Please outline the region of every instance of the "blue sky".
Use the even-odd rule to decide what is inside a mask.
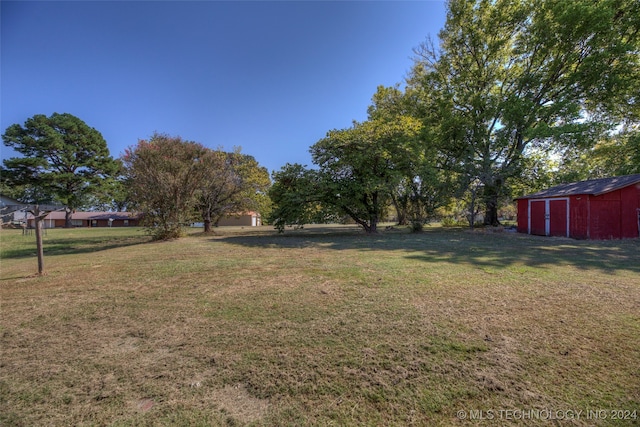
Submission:
[[[308,149],[330,130],[350,127],[353,120],[366,120],[366,110],[378,85],[390,86],[402,82],[412,64],[412,50],[429,36],[435,38],[445,22],[445,1],[235,1],[67,1],[1,1],[0,6],[1,21],[0,112],[2,132],[13,123],[22,124],[34,114],[71,113],[102,133],[113,157],[119,157],[125,150],[156,131],[228,150],[238,145],[272,172],[287,163],[311,164]],[[2,144],[2,159],[16,155]]]

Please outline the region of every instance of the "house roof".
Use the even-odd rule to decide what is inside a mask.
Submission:
[[[516,199],[529,199],[538,198],[559,197],[577,195],[583,194],[596,196],[607,193],[632,185],[640,183],[640,174],[629,175],[589,180],[564,184],[559,185],[533,194],[523,196]]]
[[[93,214],[86,219],[97,220],[105,220],[111,219],[115,220],[130,219],[136,219],[142,216],[138,213],[130,212],[88,212],[88,214]]]
[[[73,212],[70,219],[79,220],[107,220],[111,218],[115,220],[138,219],[140,217],[140,213],[129,212]],[[65,211],[55,211],[49,213],[45,218],[45,220],[65,220]],[[33,219],[33,215],[29,215],[27,219]]]
[[[15,199],[8,197],[4,195],[0,194],[0,206],[5,206],[20,205],[24,205]]]
[[[51,210],[51,211],[56,210],[62,209],[64,205],[54,204],[53,202],[37,203],[25,203],[9,197],[0,194],[0,209],[1,209],[10,213],[17,211],[21,211],[28,210],[37,205],[42,211]]]
[[[260,213],[253,211],[248,211],[244,212],[235,212],[225,213],[224,216],[227,217],[233,217],[250,216],[254,216],[258,217],[261,216]]]

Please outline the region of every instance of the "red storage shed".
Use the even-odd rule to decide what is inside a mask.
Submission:
[[[609,239],[636,238],[640,236],[640,174],[598,179],[559,185],[537,193],[517,198],[518,210],[518,232],[546,236],[560,236],[581,239]]]

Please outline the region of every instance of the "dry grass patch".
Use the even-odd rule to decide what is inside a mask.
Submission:
[[[591,242],[436,229],[417,235],[396,232],[367,237],[352,229],[323,228],[276,234],[270,230],[231,230],[212,236],[197,234],[172,242],[150,243],[141,233],[109,230],[50,230],[47,238],[56,241],[54,253],[46,253],[47,277],[29,277],[36,265],[22,237],[2,233],[0,415],[3,425],[449,425],[456,424],[485,425],[488,421],[461,419],[457,411],[523,409],[583,410],[594,409],[638,410],[640,399],[640,290],[639,241]],[[611,421],[583,418],[567,421],[565,425],[610,425]],[[549,425],[549,420],[532,419],[523,424]],[[637,419],[619,425],[637,425]]]

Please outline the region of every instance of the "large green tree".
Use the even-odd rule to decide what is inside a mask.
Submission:
[[[197,142],[186,141],[181,138],[156,133],[148,140],[140,140],[137,145],[126,150],[123,159],[129,203],[142,212],[149,232],[157,239],[167,239],[181,236],[183,226],[200,218],[204,223],[205,231],[210,231],[212,226],[222,215],[252,209],[257,209],[270,184],[268,172],[251,156],[241,153],[239,149],[229,152],[210,149]]]
[[[372,99],[372,104],[368,109],[369,121],[391,124],[402,122],[405,130],[387,142],[387,151],[392,155],[396,179],[389,180],[389,193],[396,212],[399,226],[411,223],[413,230],[418,231],[422,229],[424,224],[434,215],[437,208],[447,203],[451,195],[453,175],[448,169],[447,158],[439,151],[432,134],[432,124],[427,121],[420,123],[415,117],[419,116],[414,94],[410,89],[404,92],[397,87],[387,87],[379,86]]]
[[[50,116],[36,115],[26,120],[23,126],[15,124],[8,127],[2,137],[4,144],[24,156],[4,160],[3,180],[30,190],[39,200],[23,200],[29,202],[57,201],[66,207],[66,225],[71,226],[70,217],[73,210],[83,207],[89,203],[92,197],[100,195],[118,169],[118,165],[109,154],[106,142],[100,133],[75,116],[66,113],[62,114],[55,113]]]
[[[185,141],[180,138],[156,133],[148,140],[140,140],[137,145],[127,149],[122,159],[126,169],[127,183],[133,207],[144,214],[143,220],[149,232],[157,239],[168,239],[182,236],[183,226],[194,220],[197,204],[196,196],[201,187],[205,174],[201,159],[207,155],[208,149],[197,142]]]
[[[408,153],[419,136],[422,124],[417,120],[407,116],[396,116],[393,120],[375,119],[354,123],[352,127],[347,129],[330,131],[325,138],[317,142],[310,149],[313,161],[318,166],[321,180],[325,184],[321,187],[324,203],[334,206],[362,227],[368,233],[377,233],[377,226],[383,215],[384,210],[389,203],[391,191],[398,186],[404,175]]]
[[[272,221],[281,231],[286,224],[300,225],[311,218],[348,217],[363,228],[368,233],[376,233],[378,224],[391,199],[391,194],[401,182],[406,171],[405,160],[410,156],[409,152],[416,142],[422,126],[419,120],[406,116],[396,116],[387,119],[375,118],[362,122],[355,122],[351,128],[331,131],[310,148],[313,162],[318,168],[311,171],[299,165],[288,165],[274,175],[274,185],[270,193],[275,208],[272,214]]]
[[[640,61],[639,49],[640,19],[637,0],[570,0],[566,1],[500,0],[449,0],[446,25],[439,35],[439,45],[427,42],[418,47],[416,62],[409,84],[420,95],[421,111],[431,123],[437,123],[436,132],[442,152],[455,160],[453,171],[462,177],[465,187],[478,182],[485,205],[485,224],[498,224],[497,205],[507,186],[507,181],[520,174],[528,149],[561,151],[568,148],[588,149],[606,131],[622,121],[637,120]]]
[[[602,137],[593,148],[586,150],[567,150],[560,159],[555,175],[560,182],[567,182],[621,175],[640,173],[640,131],[632,129],[624,129],[614,134]]]
[[[323,192],[320,191],[323,184],[318,170],[308,168],[300,164],[287,164],[273,174],[273,183],[268,192],[268,196],[273,204],[273,208],[267,220],[281,233],[287,226],[300,227],[310,223],[322,223],[335,218],[333,208],[322,201]]]
[[[211,232],[211,225],[216,223],[223,215],[250,210],[260,210],[261,201],[265,196],[270,184],[269,172],[257,162],[253,156],[242,154],[239,148],[231,152],[225,152],[221,150],[207,150],[200,160],[200,167],[204,168],[203,175],[197,197],[197,207],[202,217],[205,232]]]

